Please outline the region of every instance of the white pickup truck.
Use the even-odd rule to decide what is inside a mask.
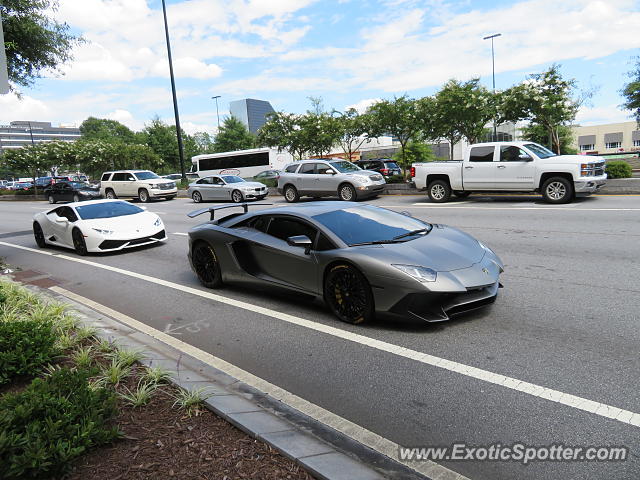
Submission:
[[[603,157],[578,155],[557,155],[548,149],[534,142],[494,142],[469,145],[463,161],[451,161],[416,163],[412,165],[411,175],[416,186],[419,190],[427,189],[431,201],[439,203],[448,201],[452,193],[458,197],[465,197],[474,192],[540,192],[548,203],[569,203],[575,196],[589,195],[606,184],[605,161]]]

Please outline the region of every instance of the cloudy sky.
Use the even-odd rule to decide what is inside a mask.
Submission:
[[[577,118],[582,125],[628,120],[628,113],[620,111],[620,90],[640,45],[640,2],[631,0],[530,0],[526,1],[386,0],[166,0],[182,123],[187,131],[215,131],[216,117],[213,95],[219,95],[221,117],[228,113],[229,101],[248,97],[269,100],[277,111],[304,112],[309,106],[308,96],[322,97],[326,108],[364,107],[377,99],[406,94],[416,97],[432,94],[449,78],[464,80],[479,76],[484,84],[491,87],[491,44],[482,37],[499,32],[503,35],[496,39],[496,85],[500,90],[523,80],[528,74],[545,70],[552,62],[560,63],[563,76],[577,79],[580,89],[597,89],[590,105],[584,107]],[[35,120],[77,125],[89,115],[116,119],[138,130],[155,115],[173,123],[173,115],[160,0],[61,0],[56,16],[88,41],[74,51],[75,60],[63,68],[64,75],[43,77],[33,88],[24,90],[22,101],[11,95],[0,95],[0,125],[13,120]]]

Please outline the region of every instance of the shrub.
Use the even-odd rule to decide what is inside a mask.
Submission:
[[[394,175],[385,179],[386,183],[389,184],[401,183],[405,183],[405,179],[404,179],[403,175]]]
[[[36,375],[42,365],[49,363],[58,352],[56,345],[56,335],[51,321],[20,320],[0,322],[0,385],[8,382],[12,377],[20,375]]]
[[[615,161],[611,161],[606,164],[606,172],[609,178],[628,178],[632,177],[632,170],[631,165],[624,161],[619,160]]]
[[[59,476],[67,472],[71,461],[93,447],[111,442],[119,435],[117,429],[110,423],[117,413],[115,393],[102,388],[90,388],[88,381],[90,372],[85,370],[77,371],[63,368],[42,379],[35,379],[24,392],[5,394],[0,400],[0,479],[38,479]]]

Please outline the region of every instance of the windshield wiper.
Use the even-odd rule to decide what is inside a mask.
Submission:
[[[380,240],[364,242],[349,244],[350,247],[353,246],[374,245],[379,244],[383,244],[400,243],[395,240],[391,239],[392,240]]]
[[[393,237],[392,240],[398,240],[407,237],[413,236],[423,232],[427,232],[427,233],[432,229],[428,227],[424,228],[418,229]]]

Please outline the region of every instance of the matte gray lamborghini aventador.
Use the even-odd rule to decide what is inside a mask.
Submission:
[[[226,283],[284,287],[292,291],[321,297],[340,320],[351,323],[370,321],[375,315],[414,317],[430,322],[447,320],[450,316],[492,303],[497,295],[503,264],[493,251],[469,235],[452,227],[427,223],[405,214],[361,203],[322,201],[249,212],[249,207],[266,204],[255,203],[213,206],[190,213],[191,217],[210,212],[211,221],[192,228],[189,233],[189,260],[202,285],[215,289]],[[217,211],[233,207],[243,207],[244,211],[213,219]]]

